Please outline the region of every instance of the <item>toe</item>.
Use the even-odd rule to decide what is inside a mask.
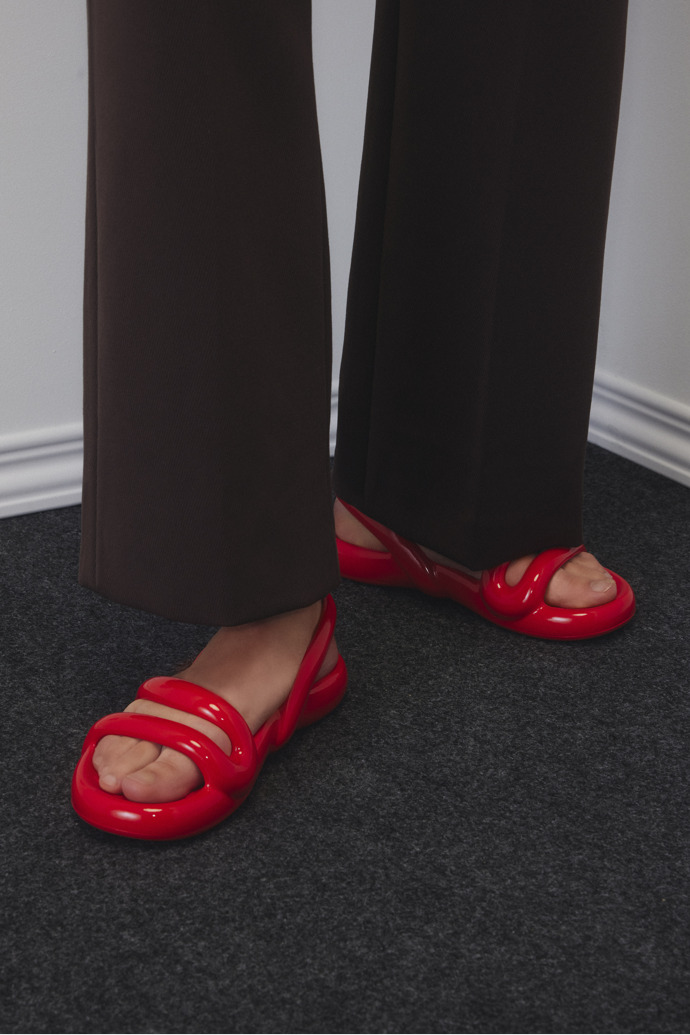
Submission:
[[[584,552],[574,557],[555,573],[548,586],[545,595],[545,602],[551,606],[572,609],[579,609],[595,607],[609,602],[617,596],[616,584],[610,573],[602,567],[592,554]],[[529,555],[511,563],[507,571],[507,580],[510,585],[515,585],[525,573],[534,555]]]
[[[94,752],[93,763],[99,777],[99,783],[102,789],[111,793],[122,793],[122,779],[132,772],[145,767],[156,760],[160,753],[160,747],[155,744],[127,737],[109,736],[101,739]]]
[[[99,745],[99,749],[103,746],[103,758],[99,767],[94,753],[94,764],[98,770],[101,787],[112,793],[120,793],[130,800],[145,803],[154,803],[178,800],[202,784],[203,779],[199,769],[187,755],[157,744],[125,737],[107,737]],[[212,723],[191,714],[143,699],[136,699],[125,711],[153,715],[184,725],[200,732],[211,739],[228,755],[232,744],[226,734]]]
[[[340,500],[336,499],[334,506],[334,518],[337,537],[343,541],[353,545],[377,551],[385,551],[385,547],[343,504]]]
[[[156,803],[180,799],[201,785],[203,781],[200,771],[188,757],[165,747],[154,762],[125,776],[121,782],[122,793],[130,800],[145,803]]]
[[[188,756],[158,744],[129,737],[112,735],[103,738],[94,750],[93,763],[98,774],[100,787],[110,793],[123,795],[133,801],[154,803],[175,800],[184,796],[203,782],[198,768]],[[226,734],[213,724],[190,714],[142,699],[137,699],[127,707],[126,712],[154,715],[185,725],[202,733],[211,739],[228,755],[231,750],[230,741]]]
[[[615,599],[617,592],[616,584],[610,573],[600,565],[591,554],[583,553],[575,557],[556,573],[550,583],[546,595],[546,601],[553,606],[573,608],[581,608],[596,607]]]

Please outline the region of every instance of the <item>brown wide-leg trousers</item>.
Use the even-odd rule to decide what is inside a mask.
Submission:
[[[324,596],[337,582],[329,477],[330,322],[327,232],[311,61],[309,0],[89,0],[90,122],[85,301],[85,461],[81,581],[109,597],[174,619],[213,624],[236,624],[303,606]],[[603,252],[623,60],[627,0],[379,0],[340,390],[336,483],[338,494],[397,531],[475,569],[581,538],[582,471],[595,355]]]

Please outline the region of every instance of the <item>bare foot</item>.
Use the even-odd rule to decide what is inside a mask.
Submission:
[[[549,583],[545,597],[547,603],[555,607],[582,608],[596,606],[608,602],[616,597],[616,584],[610,575],[599,563],[593,555],[585,552],[575,556],[557,571]],[[336,533],[340,539],[368,549],[384,551],[384,547],[377,538],[356,519],[343,505],[340,501],[336,500],[334,511]],[[511,586],[517,584],[535,555],[529,555],[512,561],[507,570],[506,579]],[[433,560],[449,567],[468,572],[467,568],[423,546],[423,551]],[[472,571],[472,575],[479,577],[482,572]]]
[[[254,733],[287,698],[321,614],[321,601],[306,608],[247,625],[221,628],[192,664],[177,675],[220,695],[237,709]],[[180,799],[202,784],[201,772],[188,757],[169,748],[128,737],[108,736],[99,742],[93,757],[101,788],[112,793],[120,793],[132,801],[153,803]],[[213,724],[181,711],[144,700],[135,700],[124,710],[168,718],[196,729],[208,736],[227,753],[232,749],[227,735]],[[319,674],[327,674],[335,665],[339,654],[333,639]]]

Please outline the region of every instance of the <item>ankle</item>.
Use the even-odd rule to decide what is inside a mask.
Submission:
[[[384,552],[385,548],[381,543],[345,506],[340,500],[336,499],[334,506],[334,517],[336,534],[339,539],[352,545]]]
[[[319,601],[306,607],[240,626],[224,627],[219,630],[191,665],[178,674],[181,678],[197,684],[223,697],[241,712],[253,733],[269,717],[288,695],[321,616],[323,603]],[[337,647],[333,639],[324,663],[324,672],[335,666],[337,659]]]

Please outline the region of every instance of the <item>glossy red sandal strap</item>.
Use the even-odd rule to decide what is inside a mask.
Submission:
[[[544,551],[534,558],[517,584],[511,585],[506,582],[506,574],[510,561],[495,568],[483,571],[481,579],[481,592],[486,603],[498,616],[516,619],[531,613],[542,603],[549,583],[553,576],[568,560],[584,551],[584,544],[574,548],[555,548]]]
[[[354,506],[340,499],[341,504],[366,528],[381,542],[396,563],[405,573],[416,587],[431,595],[439,595],[439,588],[437,582],[437,566],[418,545],[402,537],[373,519],[357,510]]]
[[[229,796],[235,796],[252,782],[256,771],[247,772],[246,767],[237,765],[215,742],[202,733],[176,721],[161,717],[130,712],[123,712],[106,716],[94,724],[86,738],[84,752],[105,736],[112,735],[136,738],[171,748],[189,757],[200,769],[206,784],[214,787]]]
[[[278,724],[274,734],[274,747],[280,747],[285,743],[296,729],[307,698],[325,658],[334,633],[336,614],[335,602],[329,594],[323,602],[322,612],[319,622],[305,654],[287,700],[279,710]]]
[[[142,683],[136,698],[144,699],[183,711],[213,723],[227,735],[232,745],[231,760],[238,773],[243,772],[247,780],[252,779],[257,765],[257,755],[253,735],[242,715],[231,705],[218,695],[194,683],[175,677],[154,677]]]

